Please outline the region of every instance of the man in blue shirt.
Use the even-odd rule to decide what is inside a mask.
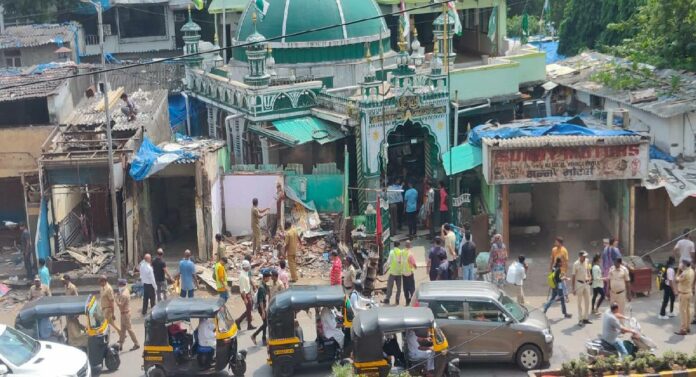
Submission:
[[[38,272],[40,279],[41,283],[45,285],[50,288],[51,277],[44,258],[39,258],[39,268]]]
[[[416,226],[418,201],[418,194],[417,190],[413,187],[413,183],[409,181],[408,185],[409,189],[405,192],[404,196],[405,202],[405,211],[407,218],[409,230],[409,236],[416,236],[416,232],[417,228]]]
[[[196,267],[194,263],[190,260],[191,254],[190,250],[186,250],[184,257],[179,264],[180,290],[180,297],[185,298],[187,297],[190,298],[194,297],[194,289],[198,287],[198,283],[196,277]]]

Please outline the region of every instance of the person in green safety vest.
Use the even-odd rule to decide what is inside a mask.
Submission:
[[[399,304],[401,292],[403,269],[403,259],[402,252],[399,241],[394,241],[394,247],[390,252],[384,268],[389,276],[388,275],[387,289],[384,301],[385,304],[389,304],[391,298],[393,287],[395,283],[397,288],[396,293],[396,297],[395,301],[397,306]]]

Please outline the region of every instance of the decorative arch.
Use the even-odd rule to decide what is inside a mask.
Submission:
[[[292,109],[293,107],[292,102],[289,96],[286,93],[282,93],[276,97],[273,104],[273,110],[275,110]]]
[[[297,107],[299,108],[308,107],[312,106],[316,104],[316,97],[312,91],[306,91],[299,96],[297,103]]]

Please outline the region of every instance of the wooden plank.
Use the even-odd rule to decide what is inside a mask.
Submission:
[[[107,99],[109,106],[110,109],[114,108],[116,102],[124,92],[124,87],[120,87],[115,90],[109,92],[108,99]],[[103,112],[104,110],[104,102],[103,100],[98,102],[94,108],[95,112]]]

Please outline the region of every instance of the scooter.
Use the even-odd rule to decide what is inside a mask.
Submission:
[[[643,334],[639,323],[636,318],[632,317],[628,319],[627,327],[637,332],[637,334],[632,334],[628,339],[622,338],[622,340],[630,356],[635,356],[638,351],[647,351],[655,355],[657,348],[656,343],[651,339]],[[614,345],[607,342],[600,338],[596,338],[585,343],[587,357],[591,360],[601,357],[614,356],[619,356],[619,352]]]

